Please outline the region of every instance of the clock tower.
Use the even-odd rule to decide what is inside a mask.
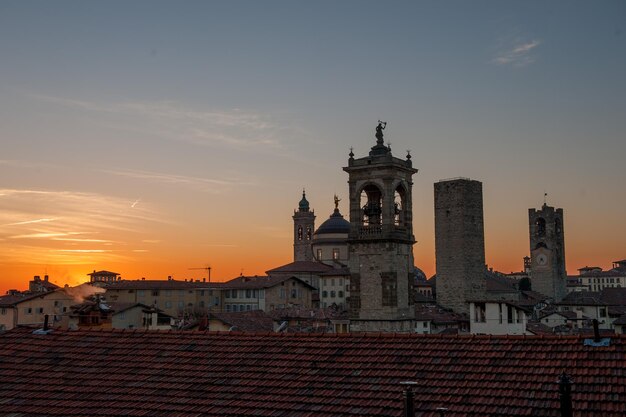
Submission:
[[[532,285],[532,289],[557,301],[561,301],[566,294],[565,246],[564,242],[563,219],[563,209],[551,207],[544,203],[540,210],[529,209],[530,256],[530,274]]]

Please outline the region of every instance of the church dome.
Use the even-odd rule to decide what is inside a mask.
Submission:
[[[336,207],[333,213],[325,222],[323,222],[315,232],[315,235],[328,234],[348,234],[350,230],[350,222],[344,219],[340,212]]]

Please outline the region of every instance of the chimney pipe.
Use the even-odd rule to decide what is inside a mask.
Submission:
[[[49,315],[46,314],[44,317],[44,325],[43,329],[44,331],[48,331],[49,329]]]
[[[560,417],[573,417],[573,412],[571,392],[572,381],[573,382],[569,376],[563,372],[559,377],[557,381],[559,386],[560,408]]]
[[[593,319],[594,338],[594,342],[598,343],[601,339],[600,336],[599,327],[599,323],[597,319]]]
[[[416,386],[418,382],[410,381],[400,382],[400,385],[404,386],[403,396],[404,406],[404,410],[403,417],[415,417],[414,392],[412,391],[412,387]]]

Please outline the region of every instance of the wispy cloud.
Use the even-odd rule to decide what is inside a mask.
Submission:
[[[240,109],[198,110],[173,101],[138,101],[103,103],[37,94],[28,94],[32,98],[90,112],[105,113],[133,118],[133,125],[125,125],[121,122],[119,128],[136,130],[138,125],[147,126],[146,132],[176,141],[182,141],[201,146],[224,146],[240,150],[257,151],[262,148],[268,148],[274,151],[282,148],[280,138],[284,136],[286,124],[277,122],[272,116],[258,112]]]
[[[541,40],[536,39],[529,41],[518,41],[501,48],[500,50],[492,60],[493,63],[504,66],[506,65],[511,66],[520,67],[528,65],[534,62],[536,58],[532,55],[532,51],[542,43]]]
[[[249,185],[253,185],[254,181],[237,178],[227,179],[222,179],[206,178],[156,172],[137,170],[120,169],[118,170],[101,170],[103,172],[115,175],[138,179],[147,180],[165,184],[182,185],[188,186],[203,191],[215,193],[220,193],[226,187]],[[140,200],[137,200],[130,206],[134,208]]]
[[[41,219],[37,219],[24,221],[6,224],[2,226],[14,226],[39,223],[55,221],[56,219],[43,218]]]
[[[0,239],[12,242],[0,254],[0,262],[23,262],[25,258],[34,263],[51,264],[67,264],[86,263],[128,258],[132,253],[127,246],[139,242],[141,237],[152,230],[155,222],[162,223],[159,213],[151,210],[149,204],[137,205],[131,209],[128,200],[100,194],[65,191],[48,191],[28,189],[0,189]]]

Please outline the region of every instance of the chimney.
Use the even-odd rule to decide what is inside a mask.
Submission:
[[[410,381],[399,382],[404,388],[403,394],[404,408],[403,417],[415,417],[414,391],[412,391],[412,387],[416,387],[417,383],[418,382]]]
[[[599,329],[599,324],[597,319],[593,319],[594,338],[594,342],[599,343],[601,340]]]
[[[44,281],[47,282],[48,282],[49,278],[49,276],[47,275],[44,276]]]
[[[172,280],[172,276],[170,276],[172,275],[168,276],[168,281],[171,281]]]
[[[563,372],[559,377],[557,381],[559,387],[560,409],[560,417],[573,417],[573,412],[571,392],[572,381],[573,382],[569,376]]]

